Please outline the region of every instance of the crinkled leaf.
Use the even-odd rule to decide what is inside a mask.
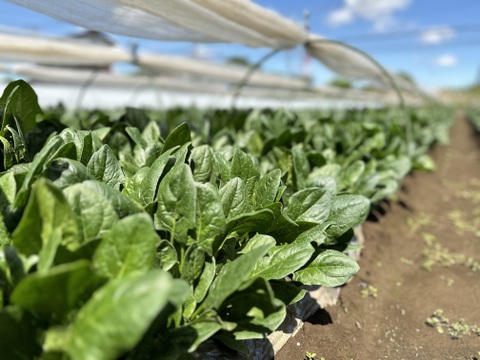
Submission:
[[[170,270],[174,265],[178,263],[178,259],[177,252],[174,246],[169,242],[165,240],[161,240],[157,248],[157,252],[156,257],[157,266],[166,271]]]
[[[102,145],[101,140],[95,135],[91,132],[83,131],[77,131],[67,128],[61,132],[58,136],[63,139],[64,143],[73,143],[75,147],[76,151],[76,156],[75,160],[80,162],[86,166],[91,157]]]
[[[327,239],[326,230],[325,232],[326,225],[318,225],[301,233],[295,240],[295,243],[302,244],[314,244],[314,246],[319,246],[324,243]]]
[[[329,226],[326,231],[329,236],[335,237],[339,237],[349,229],[357,226],[363,222],[367,216],[370,208],[370,200],[360,195],[338,195],[332,199],[330,215],[328,218],[327,222]]]
[[[365,164],[362,160],[358,160],[353,163],[347,167],[343,173],[341,173],[341,181],[339,185],[341,189],[347,188],[348,186],[353,185],[358,181],[365,170]]]
[[[213,151],[211,147],[207,145],[203,145],[193,149],[191,155],[191,160],[193,164],[193,174],[196,181],[201,182],[210,182],[215,174],[215,159]]]
[[[229,179],[232,179],[236,177],[240,177],[243,181],[245,185],[247,197],[251,193],[252,193],[256,183],[260,176],[259,172],[253,161],[252,157],[239,149],[235,148],[233,157],[231,162],[230,175]]]
[[[221,199],[225,216],[230,219],[239,215],[247,211],[248,206],[248,202],[246,198],[244,183],[242,179],[237,176],[229,181],[221,188],[219,192]]]
[[[113,207],[119,218],[121,218],[138,213],[143,212],[143,209],[137,203],[127,196],[105,184],[101,182],[94,180],[89,180],[82,183],[90,191],[96,194],[99,194],[106,198]]]
[[[179,241],[186,242],[187,236],[187,232],[195,227],[196,192],[196,188],[190,168],[185,164],[180,164],[172,169],[164,178],[160,184],[158,192],[158,207],[155,216],[155,224],[158,229],[169,231]]]
[[[292,149],[293,178],[295,188],[299,190],[304,188],[306,182],[309,174],[311,170],[307,155],[305,152],[297,147]]]
[[[159,157],[155,160],[143,178],[140,184],[137,188],[137,196],[139,200],[141,205],[145,206],[153,202],[154,202],[157,192],[161,177],[164,175],[165,170],[172,161],[170,155],[178,148],[173,148],[167,151],[166,151]]]
[[[181,278],[185,280],[191,284],[200,276],[205,262],[205,251],[203,250],[195,244],[189,247],[185,253],[180,269],[181,273]]]
[[[321,224],[328,218],[330,213],[331,199],[330,193],[320,188],[310,188],[299,191],[289,198],[288,206],[285,209],[285,213],[296,222],[308,222]]]
[[[113,226],[109,232],[105,234],[93,257],[93,263],[99,274],[112,278],[128,276],[133,273],[138,273],[143,274],[153,268],[156,251],[156,246],[159,240],[149,216],[145,214],[136,214],[122,219],[115,224]]]
[[[96,179],[116,189],[118,189],[121,184],[125,183],[125,177],[122,169],[113,151],[108,145],[104,145],[97,151],[93,154],[88,163],[87,168],[88,172]]]
[[[64,194],[71,207],[77,223],[79,236],[78,243],[72,244],[68,248],[73,251],[89,242],[100,238],[107,233],[118,220],[118,217],[113,207],[110,203],[103,195],[93,192],[83,184],[76,184],[65,189]]]
[[[196,203],[196,214],[195,218],[196,226],[196,240],[198,245],[210,255],[212,255],[212,246],[215,239],[224,229],[226,221],[219,194],[215,187],[209,183],[205,184],[196,183],[196,194],[197,198]]]
[[[272,171],[260,179],[257,183],[254,190],[254,194],[253,205],[254,209],[259,209],[264,208],[274,203],[280,186],[281,178],[281,170],[277,169]]]

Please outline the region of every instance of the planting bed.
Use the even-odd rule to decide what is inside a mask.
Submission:
[[[326,360],[432,359],[480,359],[480,337],[477,330],[480,325],[480,273],[477,268],[480,261],[480,144],[478,136],[465,119],[458,119],[451,131],[451,145],[437,147],[432,154],[438,166],[436,173],[414,173],[406,179],[399,195],[400,202],[382,205],[386,212],[369,219],[364,226],[366,241],[360,262],[360,270],[353,280],[341,290],[339,305],[318,312],[308,320],[303,328],[276,356],[277,360],[305,359],[308,352]],[[425,324],[429,318],[434,327]]]

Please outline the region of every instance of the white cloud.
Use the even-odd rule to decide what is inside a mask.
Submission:
[[[205,59],[213,58],[216,55],[214,50],[207,46],[206,45],[196,44],[193,48],[192,54],[194,58]]]
[[[342,8],[337,10],[336,10],[329,14],[328,18],[328,22],[332,25],[334,25],[334,26],[347,24],[353,21],[354,17],[353,13],[347,8]]]
[[[454,29],[445,25],[444,27],[440,27],[432,29],[426,30],[421,34],[420,39],[423,43],[428,44],[440,44],[455,37],[456,33]]]
[[[435,63],[436,66],[441,67],[453,67],[457,65],[458,63],[458,59],[455,55],[449,54],[444,54],[435,59],[434,63]]]
[[[328,23],[333,26],[341,26],[352,22],[357,19],[363,19],[372,22],[375,30],[382,31],[395,23],[393,15],[396,11],[402,10],[410,6],[411,0],[345,0],[342,8],[332,11],[327,18]]]

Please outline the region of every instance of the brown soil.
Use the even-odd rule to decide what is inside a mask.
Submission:
[[[452,323],[462,321],[466,324],[480,326],[480,269],[473,271],[474,263],[468,267],[465,263],[469,257],[480,263],[480,140],[465,119],[459,118],[453,127],[451,133],[451,143],[447,146],[439,146],[431,153],[437,164],[437,171],[433,173],[416,172],[405,180],[398,202],[384,205],[385,213],[374,220],[367,221],[364,227],[366,242],[360,262],[361,269],[357,275],[342,291],[338,305],[321,310],[308,320],[304,327],[274,358],[280,360],[306,359],[306,352],[315,353],[315,360],[366,360],[387,359],[402,360],[421,359],[436,360],[457,359],[480,360],[480,336],[471,333],[452,340],[447,324],[443,327],[444,333],[440,333],[433,327],[426,325],[426,320],[438,309],[442,309],[445,317]],[[360,294],[369,284],[377,289],[377,298]],[[425,251],[436,256],[429,272],[424,267],[426,259]],[[455,263],[448,267],[448,261]]]

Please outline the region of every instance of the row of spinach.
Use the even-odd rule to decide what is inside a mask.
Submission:
[[[172,111],[150,114],[131,108],[119,117],[98,112],[69,115],[60,108],[42,113],[32,88],[22,80],[9,84],[0,100],[1,129],[0,222],[0,348],[7,359],[175,359],[193,352],[208,339],[238,351],[247,351],[242,340],[265,337],[283,322],[287,307],[305,296],[304,285],[340,286],[358,271],[358,265],[345,254],[356,247],[350,244],[354,227],[364,222],[371,204],[394,195],[402,177],[412,169],[433,167],[425,152],[432,143],[445,139],[450,117],[439,110],[414,110],[414,141],[405,145],[403,116],[388,110],[325,113],[273,111]]]

